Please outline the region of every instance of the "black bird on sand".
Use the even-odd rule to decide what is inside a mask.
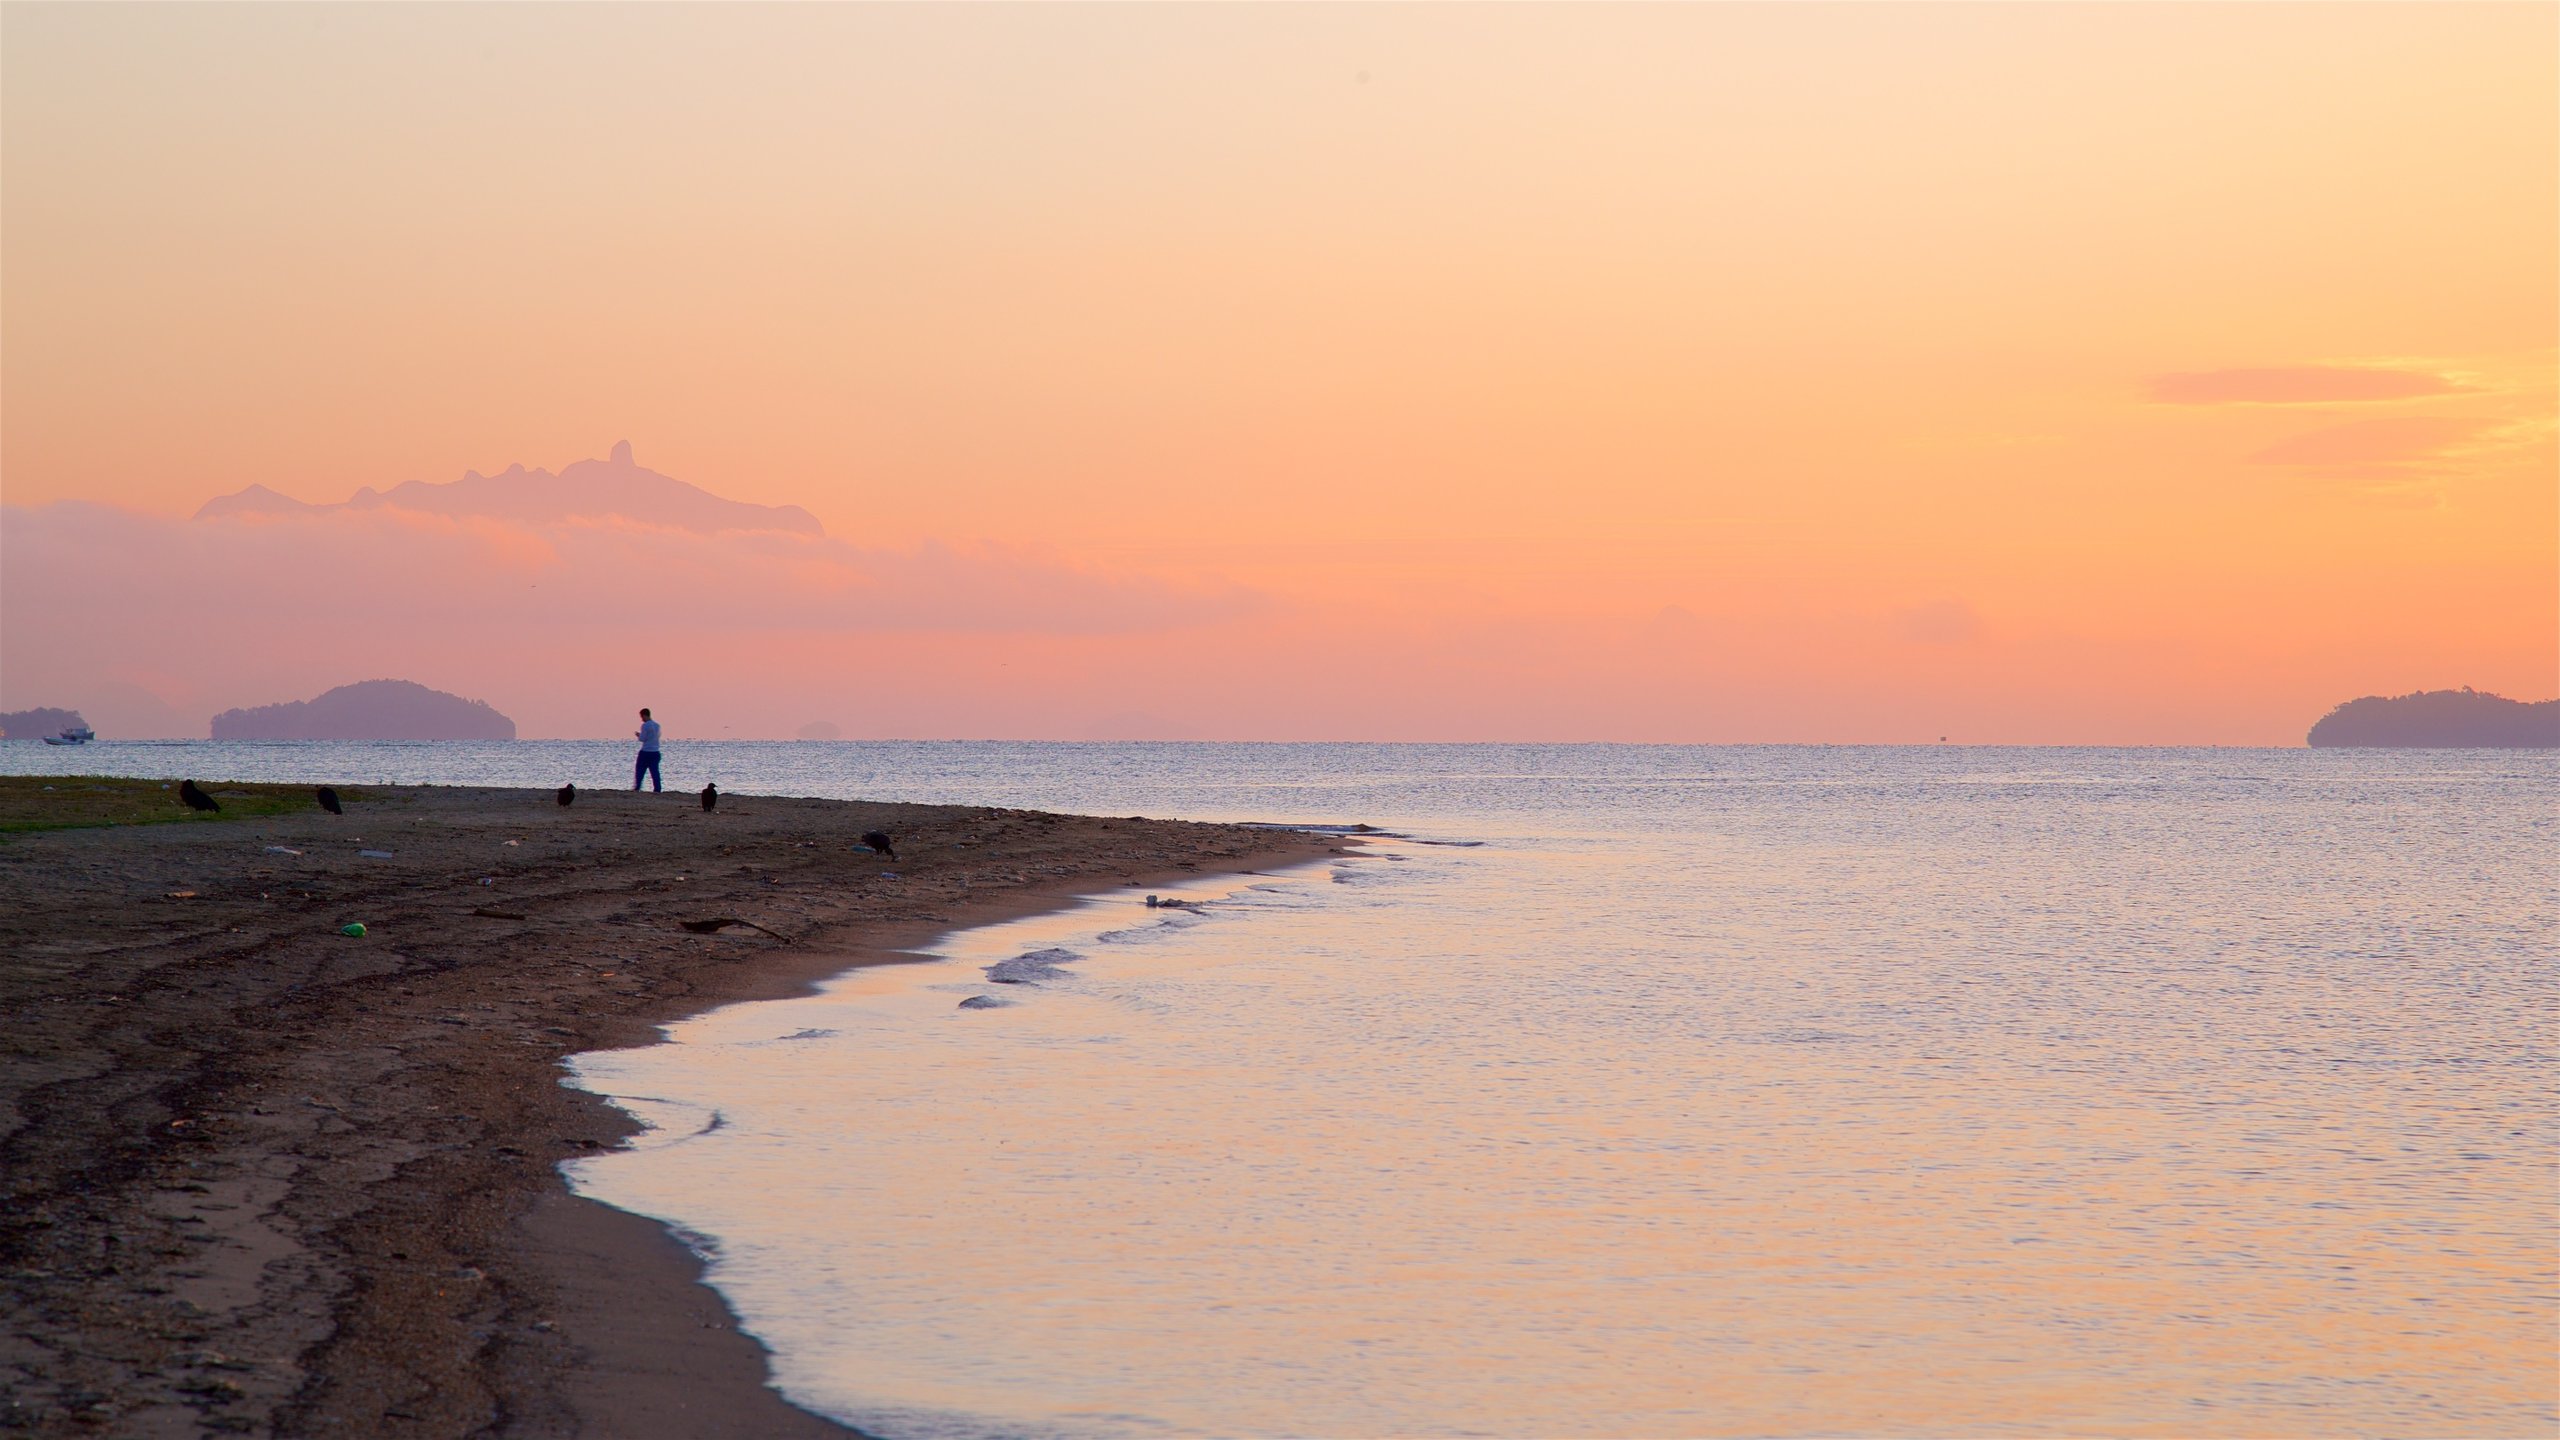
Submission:
[[[343,811],[340,798],[333,788],[324,786],[317,789],[317,801],[325,811],[333,815],[342,815]]]
[[[876,831],[865,832],[860,838],[861,843],[876,853],[885,857],[892,861],[896,860],[891,837],[886,832]]]
[[[178,793],[181,800],[192,809],[199,812],[218,812],[220,808],[217,802],[202,790],[191,779],[181,780]]]
[[[563,807],[570,806],[576,798],[576,788],[573,782],[562,786],[556,793],[557,804]]]
[[[701,807],[704,812],[709,813],[715,810],[719,796],[715,782],[706,784],[700,795]]]

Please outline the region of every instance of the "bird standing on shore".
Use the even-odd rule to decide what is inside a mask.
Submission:
[[[576,788],[573,782],[562,786],[556,793],[556,801],[559,806],[564,807],[570,806],[576,800]]]
[[[323,786],[318,788],[316,795],[319,806],[332,815],[343,815],[341,799],[332,787]]]
[[[715,811],[719,796],[715,782],[706,784],[700,795],[701,808],[706,814]]]
[[[896,860],[891,837],[887,833],[877,830],[863,833],[860,838],[863,845],[892,861]]]
[[[217,802],[196,785],[192,779],[181,780],[178,793],[181,800],[193,810],[200,812],[218,812],[220,808]]]

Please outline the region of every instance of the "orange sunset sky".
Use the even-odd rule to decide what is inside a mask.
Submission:
[[[203,735],[211,713],[392,675],[491,701],[531,736],[623,736],[645,702],[683,739],[788,735],[819,720],[860,736],[2293,744],[2337,700],[2461,684],[2535,700],[2560,691],[2560,493],[2554,446],[2560,264],[2560,9],[2546,4],[1421,6],[11,5],[0,36],[0,707],[79,706],[106,735]],[[641,467],[738,501],[804,507],[826,533],[685,529],[644,506],[547,518],[378,507],[193,517],[207,500],[256,484],[305,502],[599,458],[624,439]]]

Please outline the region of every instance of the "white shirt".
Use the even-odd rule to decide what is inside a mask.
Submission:
[[[653,720],[644,720],[638,733],[640,751],[653,752],[660,749],[661,728],[659,723]]]

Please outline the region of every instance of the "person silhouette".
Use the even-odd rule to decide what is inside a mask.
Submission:
[[[644,707],[638,711],[642,724],[636,734],[640,747],[635,762],[633,791],[639,791],[644,776],[649,780],[653,793],[662,793],[663,787],[660,774],[661,752],[661,727],[651,716],[650,708]]]

